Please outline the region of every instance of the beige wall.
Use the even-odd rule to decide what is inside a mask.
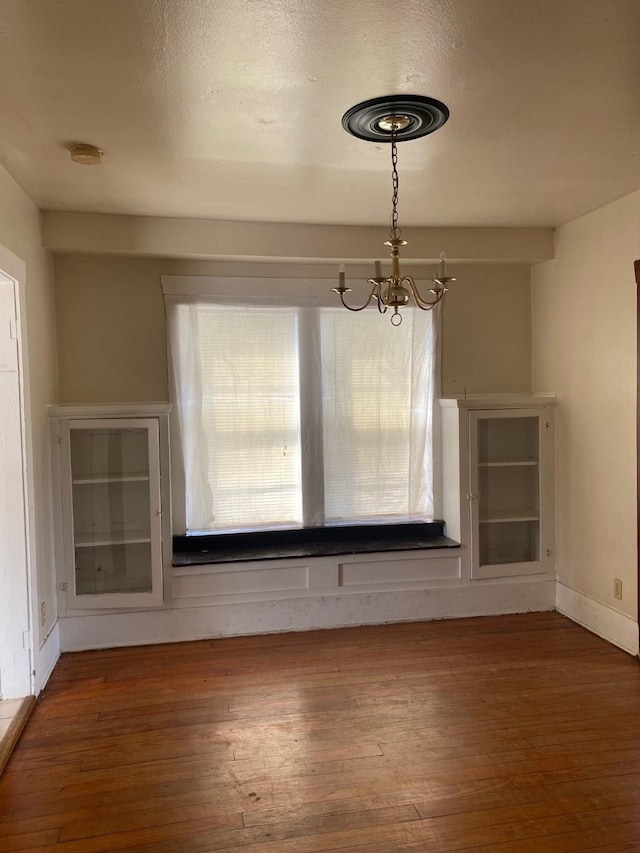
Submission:
[[[37,618],[35,629],[36,648],[52,627],[56,617],[56,605],[55,600],[51,484],[48,426],[46,405],[57,402],[56,342],[52,258],[41,246],[40,212],[5,170],[0,167],[0,243],[26,263],[26,316],[27,348],[30,376],[29,384],[33,449],[33,467],[35,538],[35,561],[37,576],[37,611],[40,612],[40,602],[45,602],[47,618],[43,626]]]
[[[442,341],[442,396],[448,396],[481,393],[530,392],[531,357],[530,269],[524,265],[462,265],[455,270],[458,281],[450,286],[443,316]]]
[[[164,309],[160,278],[163,268],[162,262],[154,259],[82,258],[60,256],[55,258],[56,304],[60,401],[66,403],[133,402],[168,400]]]
[[[333,275],[327,265],[288,267],[270,264],[259,265],[130,258],[61,256],[55,258],[56,304],[58,335],[60,402],[73,403],[168,400],[165,326],[160,274],[274,275],[323,277]],[[456,271],[459,281],[450,288],[444,312],[442,349],[443,355],[442,392],[446,395],[469,393],[526,391],[530,390],[530,301],[529,268],[524,265],[459,265]]]
[[[556,238],[556,259],[534,268],[532,276],[533,390],[559,393],[557,432],[557,578],[572,589],[632,618],[636,613],[636,291],[632,261],[640,255],[640,193],[635,193],[560,228]],[[623,580],[623,601],[613,599],[613,576]]]

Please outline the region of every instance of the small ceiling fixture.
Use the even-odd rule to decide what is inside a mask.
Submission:
[[[364,304],[356,308],[345,303],[344,294],[353,290],[345,285],[345,266],[340,267],[337,287],[331,289],[339,295],[343,306],[351,311],[361,311],[368,307],[374,298],[381,314],[392,308],[391,323],[396,326],[403,322],[399,309],[407,305],[412,297],[417,307],[423,310],[431,310],[441,302],[447,290],[447,285],[456,279],[447,275],[445,254],[441,254],[438,276],[433,279],[433,287],[422,297],[413,276],[401,276],[399,265],[399,248],[407,244],[402,238],[398,222],[398,198],[397,143],[426,136],[443,126],[449,116],[449,110],[445,104],[429,97],[416,95],[391,95],[362,102],[349,109],[342,118],[342,124],[345,130],[361,140],[390,143],[391,151],[393,192],[390,237],[383,245],[391,247],[392,270],[390,276],[383,276],[380,261],[375,261],[375,276],[367,280],[371,287],[368,298]]]
[[[70,144],[68,148],[72,161],[82,165],[97,165],[101,163],[104,152],[103,150],[93,145],[82,143]]]

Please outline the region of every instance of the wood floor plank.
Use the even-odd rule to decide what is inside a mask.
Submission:
[[[203,641],[62,655],[0,780],[0,850],[38,853],[228,853],[245,849],[251,853],[451,853],[458,850],[473,853],[627,853],[640,850],[640,674],[637,661],[554,612]]]
[[[47,830],[13,834],[9,836],[0,837],[0,853],[9,853],[9,851],[13,851],[32,850],[43,846],[56,844],[60,834],[60,828],[54,828]]]

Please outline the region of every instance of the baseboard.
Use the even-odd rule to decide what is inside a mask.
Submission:
[[[241,602],[150,611],[124,612],[59,618],[61,649],[66,651],[173,642],[212,638],[391,623],[551,610],[555,608],[555,580],[519,580],[515,582],[466,584],[450,587],[300,598],[281,600]]]
[[[47,636],[41,647],[35,653],[35,695],[38,696],[46,684],[60,656],[61,650],[59,621],[57,621]]]
[[[96,614],[61,617],[36,657],[36,694],[40,692],[48,680],[61,651],[68,651],[195,640],[220,637],[344,627],[372,624],[505,614],[556,609],[565,616],[632,655],[639,655],[638,621],[558,582],[552,581],[521,581],[517,583],[483,583],[431,589],[282,600],[230,603],[159,610]]]
[[[639,651],[638,621],[557,581],[556,588],[556,610],[582,626],[632,655],[637,656]]]

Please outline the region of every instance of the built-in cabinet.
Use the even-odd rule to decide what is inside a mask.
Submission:
[[[551,609],[555,604],[553,447],[554,397],[506,396],[441,401],[441,415],[442,461],[442,512],[448,536],[461,543],[461,547],[402,552],[263,559],[236,563],[197,563],[172,568],[168,404],[85,406],[60,406],[50,409],[54,472],[58,606],[60,641],[65,650],[287,630]]]
[[[58,523],[59,586],[68,609],[150,607],[161,605],[163,599],[163,580],[164,542],[170,547],[170,530],[167,537],[167,522],[170,516],[166,483],[168,479],[168,404],[135,406],[57,407],[51,409],[54,456],[54,487],[58,493],[60,509]]]
[[[554,487],[553,464],[554,430],[554,398],[549,396],[505,396],[497,398],[471,398],[441,401],[443,430],[443,475],[444,513],[448,535],[458,539],[468,549],[470,578],[479,579],[548,573],[554,569]]]

